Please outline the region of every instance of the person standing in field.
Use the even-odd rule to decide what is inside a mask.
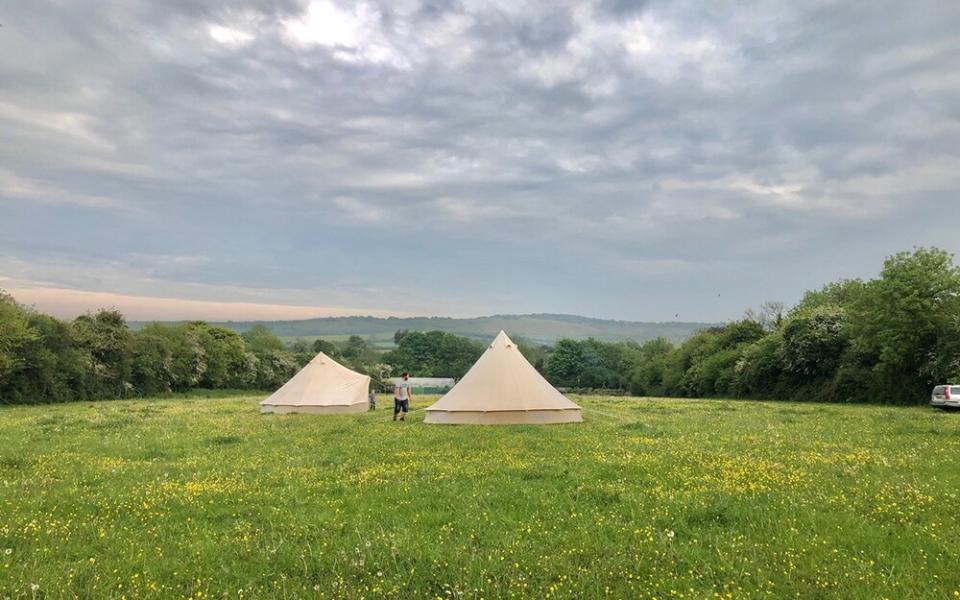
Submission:
[[[371,410],[376,410],[376,390],[371,389],[368,396],[369,408]]]
[[[401,379],[395,386],[394,393],[394,400],[395,398],[393,419],[395,422],[400,414],[400,420],[404,422],[406,414],[409,412],[409,403],[412,397],[412,386],[409,380],[409,372],[403,372]]]

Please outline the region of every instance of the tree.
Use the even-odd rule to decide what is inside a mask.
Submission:
[[[849,344],[844,325],[846,313],[841,306],[824,304],[792,315],[786,322],[782,331],[782,359],[784,370],[802,378],[826,378],[834,375]]]
[[[258,389],[269,390],[275,390],[288,381],[297,371],[299,367],[292,354],[281,350],[269,350],[253,356],[251,363],[255,371],[254,383]]]
[[[632,394],[640,396],[662,396],[668,394],[664,381],[664,375],[667,367],[666,362],[667,357],[674,351],[673,344],[661,337],[644,343],[639,349],[637,360],[630,373],[630,390]]]
[[[748,309],[744,316],[744,320],[758,322],[765,331],[772,331],[779,328],[783,320],[784,308],[783,302],[775,301],[767,301],[761,305],[760,310]]]
[[[760,323],[749,318],[719,327],[714,327],[702,330],[683,343],[670,359],[664,372],[664,383],[668,393],[673,395],[694,396],[730,395],[735,392],[737,377],[737,366],[745,350],[765,335],[764,326]]]
[[[197,341],[202,349],[206,367],[199,382],[199,386],[211,389],[218,389],[241,386],[243,380],[242,371],[246,363],[245,354],[246,350],[244,340],[234,331],[220,327],[212,327],[200,320],[187,324],[187,330]]]
[[[562,387],[581,387],[583,383],[583,371],[585,360],[583,349],[579,341],[565,338],[557,342],[547,364],[546,370],[548,378],[552,384]]]
[[[783,373],[783,337],[780,331],[773,331],[744,348],[734,368],[736,378],[734,388],[736,395],[744,397],[775,398],[781,389]]]
[[[297,354],[308,353],[310,349],[310,344],[305,340],[299,338],[290,344],[289,349],[292,352]]]
[[[462,377],[479,357],[485,348],[479,343],[460,336],[441,331],[421,332],[412,331],[403,336],[397,348],[383,355],[382,360],[393,367],[394,374],[406,371],[420,376],[433,377]]]
[[[845,279],[827,284],[817,290],[806,292],[801,301],[791,312],[791,314],[819,307],[825,305],[848,307],[859,298],[865,287],[864,282],[858,279]]]
[[[18,376],[27,365],[25,358],[26,348],[40,338],[39,333],[30,325],[27,313],[11,296],[0,290],[0,401],[7,402],[20,402],[24,401],[21,394],[15,391],[17,387],[16,380]]]
[[[879,278],[868,282],[851,303],[849,325],[852,342],[861,356],[874,364],[873,370],[882,382],[887,398],[892,402],[915,403],[924,401],[931,387],[956,374],[956,366],[960,360],[957,343],[960,328],[960,269],[953,264],[952,255],[942,250],[918,248],[913,252],[899,253],[887,259]]]
[[[152,395],[174,391],[175,384],[173,361],[174,352],[172,339],[168,336],[161,335],[156,331],[159,325],[149,325],[135,336],[132,346],[131,373],[131,380],[137,392],[142,395]]]
[[[244,332],[241,336],[247,347],[252,353],[259,354],[284,350],[283,342],[271,331],[265,325],[257,324]]]
[[[371,390],[383,390],[389,388],[389,379],[393,368],[391,365],[383,363],[378,363],[366,366],[359,371],[371,377]]]
[[[591,338],[586,340],[561,339],[547,359],[545,370],[548,380],[558,386],[587,388],[625,389],[629,384],[629,373],[635,363],[634,354],[637,350],[636,346],[623,343],[610,343]]]
[[[312,349],[314,353],[318,353],[322,352],[330,357],[335,358],[339,356],[339,350],[335,344],[327,340],[317,338],[312,345]]]
[[[517,343],[517,347],[521,353],[542,376],[546,373],[546,367],[552,348],[548,345],[528,343],[523,341],[513,340]]]
[[[144,327],[137,335],[137,343],[135,347],[133,371],[135,376],[140,382],[145,383],[156,377],[155,384],[163,391],[181,392],[200,386],[208,369],[207,356],[203,345],[197,334],[197,329],[188,324],[172,325],[153,323]]]
[[[90,357],[89,373],[92,389],[91,397],[102,398],[123,397],[132,391],[130,364],[132,335],[126,324],[124,316],[117,310],[102,309],[92,315],[84,315],[76,318],[71,325],[73,336],[77,343],[88,352]]]
[[[62,321],[21,306],[8,295],[0,292],[0,403],[63,402],[80,399],[83,395],[84,368],[89,362],[89,356],[75,345],[69,326]]]
[[[341,355],[347,359],[354,359],[363,357],[369,349],[367,342],[361,337],[357,335],[351,335],[344,344],[341,350]]]

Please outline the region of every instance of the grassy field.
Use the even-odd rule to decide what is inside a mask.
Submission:
[[[593,597],[648,598],[960,598],[960,416],[925,409],[740,402],[579,398],[587,422],[579,426],[481,428],[424,426],[420,409],[405,423],[391,423],[387,411],[336,417],[259,415],[256,396],[0,408],[0,598],[295,598],[589,598]]]

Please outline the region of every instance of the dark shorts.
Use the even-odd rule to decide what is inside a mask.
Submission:
[[[402,400],[398,398],[395,398],[394,411],[396,413],[402,412],[407,414],[409,411],[409,399]]]

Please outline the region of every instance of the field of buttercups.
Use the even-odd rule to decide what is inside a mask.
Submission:
[[[583,425],[483,427],[427,426],[416,409],[406,423],[391,423],[388,410],[344,416],[260,415],[254,395],[0,408],[0,598],[582,598],[960,598],[960,415],[922,408],[589,397],[573,398],[585,408]],[[434,399],[418,398],[413,408],[421,409]]]

